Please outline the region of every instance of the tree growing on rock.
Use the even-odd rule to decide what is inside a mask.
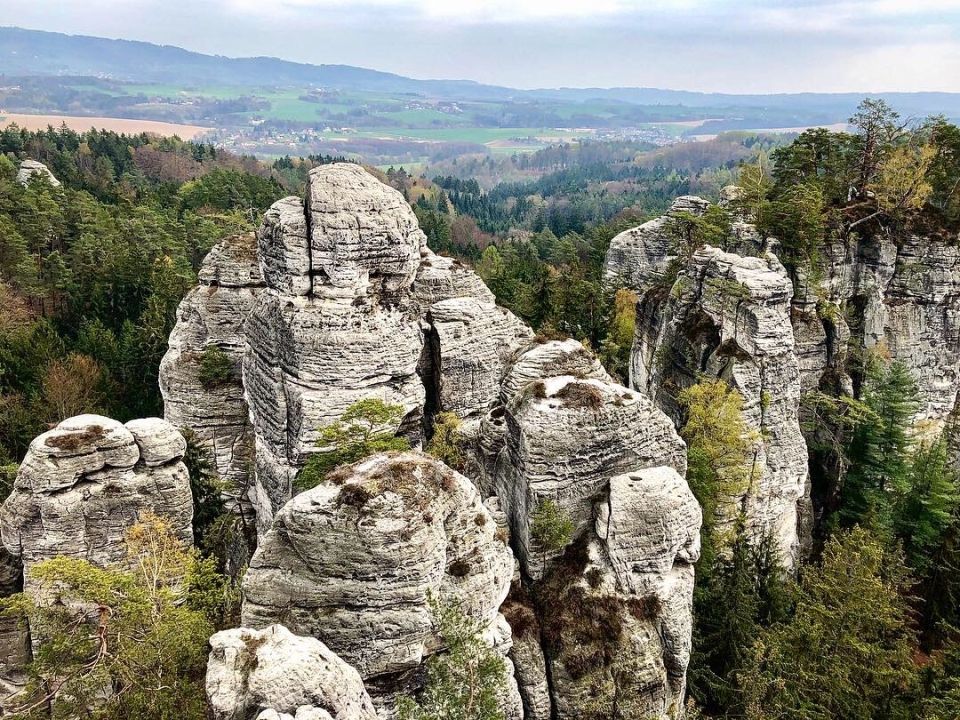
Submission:
[[[863,524],[887,536],[892,532],[893,517],[892,498],[906,494],[910,481],[910,458],[913,442],[909,431],[913,417],[919,405],[919,392],[916,381],[903,363],[895,362],[886,365],[877,358],[869,359],[861,400],[871,412],[872,421],[861,423],[852,438],[849,454],[851,465],[841,491],[840,521],[846,525]]]
[[[442,412],[435,417],[433,427],[433,435],[426,449],[427,453],[435,457],[453,469],[459,471],[463,471],[464,457],[458,430],[460,425],[460,418],[453,412]]]
[[[215,345],[211,345],[204,350],[200,357],[198,372],[198,378],[203,387],[210,389],[222,385],[231,379],[233,375],[233,363],[228,355],[222,349]]]
[[[748,489],[754,471],[753,463],[756,434],[747,427],[742,415],[743,399],[739,392],[720,379],[705,379],[681,391],[678,399],[685,410],[686,418],[681,434],[688,444],[688,469],[687,478],[691,489],[703,509],[703,530],[704,546],[700,567],[708,571],[719,546],[725,542],[718,532],[718,521],[724,518],[735,519],[738,510],[730,505]]]
[[[430,598],[430,607],[440,636],[447,647],[446,651],[433,656],[428,660],[425,686],[417,699],[406,697],[400,699],[398,706],[400,720],[503,720],[504,715],[500,707],[500,699],[506,691],[506,668],[502,657],[484,641],[482,624],[464,613],[458,605],[441,602],[435,598]]]
[[[574,530],[574,525],[568,514],[551,499],[546,499],[541,502],[532,516],[531,531],[531,538],[546,552],[553,552],[564,548],[572,538]]]
[[[403,417],[404,409],[401,405],[388,403],[378,398],[368,398],[352,403],[338,420],[320,430],[317,446],[322,450],[309,458],[295,480],[296,489],[304,490],[314,487],[325,480],[327,474],[339,466],[353,463],[377,452],[408,450],[410,446],[406,440],[393,435]]]
[[[216,627],[211,615],[227,595],[226,583],[176,537],[167,521],[150,514],[128,530],[126,538],[127,559],[114,567],[99,568],[84,560],[64,556],[38,563],[31,571],[31,590],[3,601],[3,612],[12,617],[27,617],[37,647],[29,670],[30,682],[12,714],[19,717],[48,716],[50,706],[54,718],[92,717],[107,720],[200,720],[206,717],[204,685],[208,639]],[[191,592],[199,586],[203,593]]]

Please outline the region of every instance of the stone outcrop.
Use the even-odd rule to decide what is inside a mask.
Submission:
[[[5,549],[24,564],[25,586],[30,588],[30,568],[38,562],[60,556],[84,559],[102,567],[125,559],[124,537],[128,528],[137,522],[142,513],[150,512],[168,520],[176,534],[186,543],[192,543],[192,499],[187,471],[182,459],[186,444],[182,437],[169,423],[157,418],[131,421],[125,425],[98,415],[83,415],[68,419],[34,439],[20,467],[13,489],[0,510],[0,531]]]
[[[456,601],[486,628],[486,641],[505,657],[511,680],[501,703],[507,718],[521,717],[521,696],[529,717],[564,719],[611,712],[615,696],[640,691],[638,711],[655,718],[678,718],[689,648],[692,565],[699,551],[699,511],[683,479],[686,450],[671,421],[642,394],[616,384],[591,353],[575,341],[537,343],[529,327],[501,308],[479,278],[461,263],[430,253],[412,211],[400,195],[354,165],[334,164],[312,170],[305,202],[289,197],[273,205],[257,234],[257,252],[263,284],[245,318],[236,319],[244,338],[242,385],[253,429],[256,478],[250,497],[257,516],[260,544],[245,579],[244,626],[261,629],[279,623],[301,636],[317,638],[358,670],[380,711],[388,714],[397,693],[413,690],[423,681],[423,659],[444,649],[431,619],[428,595]],[[416,446],[430,436],[436,413],[452,412],[460,417],[467,478],[424,456],[413,453],[374,457],[334,474],[319,486],[292,498],[294,477],[316,447],[319,429],[337,419],[352,403],[372,396],[402,406],[405,414],[393,430]],[[543,643],[538,633],[514,635],[498,610],[516,573],[508,539],[519,553],[525,586],[536,600],[527,610],[555,639]],[[587,614],[608,611],[616,654],[585,659],[556,639],[583,629],[581,604]],[[533,516],[549,499],[574,526],[568,547],[545,552],[533,536]],[[254,708],[266,719],[317,710],[263,701]],[[675,211],[702,212],[702,200],[679,202]],[[566,610],[552,614],[551,596]],[[580,643],[597,651],[596,636]],[[630,522],[621,512],[634,513],[644,521]]]
[[[33,440],[17,474],[12,491],[0,509],[0,536],[4,545],[0,555],[0,597],[22,590],[43,591],[32,582],[30,570],[38,563],[58,557],[79,558],[101,567],[126,561],[125,535],[145,512],[166,518],[179,539],[191,545],[193,505],[187,470],[182,460],[186,445],[182,436],[169,423],[155,417],[122,423],[98,415],[82,415],[65,420]],[[25,667],[32,657],[31,639],[25,620],[5,616],[0,623],[0,710],[6,701],[19,705],[17,693],[27,682]]]
[[[264,285],[257,256],[256,239],[252,232],[227,238],[216,245],[205,258],[198,274],[200,284],[188,293],[178,308],[177,323],[169,339],[168,349],[160,365],[160,387],[164,400],[164,418],[177,428],[189,428],[208,450],[220,480],[224,483],[223,495],[229,509],[252,516],[246,496],[253,456],[253,440],[241,377],[241,367],[245,342],[243,325]],[[205,360],[219,350],[229,363],[229,371],[221,377],[205,378],[202,372]]]
[[[772,532],[785,565],[794,566],[806,539],[810,495],[807,451],[799,420],[801,391],[810,388],[813,375],[826,364],[827,333],[817,317],[815,301],[803,309],[796,304],[791,279],[773,253],[777,242],[763,238],[737,211],[738,188],[730,186],[723,189],[720,206],[732,212],[730,232],[723,249],[701,247],[681,266],[671,251],[669,224],[679,211],[703,216],[710,204],[699,198],[678,198],[668,213],[613,239],[606,261],[606,282],[612,286],[627,286],[638,292],[637,325],[629,372],[631,386],[648,396],[679,425],[682,413],[676,395],[703,375],[722,378],[743,395],[745,424],[760,437],[750,485],[740,504],[746,509],[748,530],[756,537]],[[802,324],[804,331],[795,341],[795,328]]]
[[[40,177],[53,187],[58,189],[61,185],[60,182],[49,169],[46,165],[38,161],[28,159],[21,161],[16,178],[17,182],[25,186],[29,184],[34,177]]]
[[[343,469],[331,481],[296,496],[281,509],[254,556],[244,580],[243,625],[259,629],[280,622],[297,634],[316,637],[359,671],[376,701],[388,704],[395,693],[413,687],[423,659],[443,648],[433,622],[429,599],[457,603],[462,611],[483,624],[505,654],[509,649],[509,631],[498,610],[506,596],[513,573],[513,556],[472,482],[432,458],[413,452],[375,456]]]
[[[215,720],[245,720],[252,717],[277,718],[293,717],[297,720],[375,720],[377,716],[358,672],[315,638],[296,636],[282,625],[272,625],[261,630],[239,628],[222,631],[212,637],[206,680],[206,692]]]
[[[336,420],[353,402],[373,396],[404,407],[404,416],[396,430],[418,444],[431,413],[448,410],[465,417],[478,414],[496,393],[507,358],[532,333],[510,313],[497,307],[479,277],[459,263],[430,253],[411,208],[398,192],[384,185],[355,164],[333,164],[312,170],[305,203],[289,197],[271,207],[257,236],[261,270],[268,289],[258,297],[246,321],[243,383],[254,431],[257,479],[253,497],[261,533],[265,532],[274,513],[292,496],[292,480],[309,454],[317,451],[318,429]]]
[[[606,283],[620,287],[629,287],[639,291],[647,289],[664,281],[668,267],[672,261],[676,259],[677,241],[670,232],[670,226],[678,212],[700,216],[710,207],[708,201],[695,196],[681,196],[675,200],[666,214],[651,220],[635,228],[629,229],[612,238],[605,260],[604,275]]]
[[[827,273],[822,283],[825,295],[820,312],[824,338],[818,346],[817,361],[808,363],[809,386],[825,373],[842,366],[836,359],[842,358],[848,337],[852,334],[858,344],[867,349],[874,349],[906,365],[919,385],[923,402],[916,417],[919,426],[937,432],[955,409],[960,388],[960,248],[952,238],[922,237],[915,234],[896,236],[878,233],[832,243],[827,249]]]
[[[612,712],[615,697],[635,696],[637,717],[672,718],[681,716],[692,618],[693,565],[699,556],[700,510],[681,475],[686,469],[685,447],[671,421],[643,395],[614,383],[593,355],[574,340],[527,344],[508,366],[497,401],[476,426],[466,428],[470,469],[481,486],[495,492],[510,524],[512,542],[534,601],[509,600],[504,612],[515,626],[511,656],[528,717],[572,718]],[[549,501],[573,525],[567,547],[547,549],[539,545],[534,528],[540,508]],[[602,636],[601,628],[614,628],[610,636]]]
[[[743,419],[758,438],[749,485],[735,505],[745,510],[747,529],[756,539],[770,533],[777,542],[783,563],[791,568],[799,559],[801,517],[809,500],[807,452],[799,422],[800,376],[791,323],[792,284],[781,263],[770,253],[765,258],[745,257],[706,246],[695,253],[667,296],[648,294],[642,298],[630,371],[633,384],[679,422],[682,414],[676,399],[680,390],[693,384],[703,375],[725,379],[743,398]]]

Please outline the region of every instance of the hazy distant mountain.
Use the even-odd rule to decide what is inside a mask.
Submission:
[[[552,99],[572,101],[603,99],[638,105],[680,105],[691,107],[789,108],[839,120],[845,118],[866,93],[810,93],[765,95],[708,93],[647,88],[562,88],[525,91],[462,80],[418,80],[390,73],[344,65],[311,65],[267,57],[235,58],[207,55],[172,46],[39,31],[0,26],[0,73],[8,76],[39,75],[95,76],[149,83],[183,83],[185,78],[198,84],[207,83],[241,86],[313,85],[336,89],[415,94],[448,99],[488,99],[495,100]],[[943,114],[960,118],[960,93],[878,93],[905,115]]]

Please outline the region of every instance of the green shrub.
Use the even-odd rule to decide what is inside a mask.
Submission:
[[[506,667],[502,657],[483,640],[484,628],[480,622],[467,616],[457,604],[442,604],[431,597],[430,605],[440,636],[447,647],[446,651],[433,656],[427,662],[426,683],[418,698],[403,697],[398,701],[399,720],[502,720],[504,716],[498,699],[506,693]]]
[[[568,514],[561,509],[553,500],[548,499],[541,502],[532,517],[531,536],[538,545],[546,551],[556,551],[561,549],[569,543],[572,538],[575,527]]]
[[[367,456],[380,452],[409,450],[408,440],[393,435],[405,412],[402,406],[388,403],[376,398],[367,398],[352,404],[337,421],[321,429],[317,443],[322,450],[318,454],[311,455],[293,483],[298,490],[309,489],[324,481],[329,473],[338,467],[356,462]]]
[[[221,349],[214,345],[206,348],[201,355],[199,364],[198,377],[201,383],[206,388],[210,390],[232,380],[234,372],[232,359]]]
[[[454,412],[444,412],[437,415],[434,421],[434,433],[425,451],[455,470],[462,471],[464,463],[464,456],[461,446],[461,441],[458,431],[460,424],[460,419]]]

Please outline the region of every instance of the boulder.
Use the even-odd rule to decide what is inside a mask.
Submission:
[[[25,186],[29,184],[34,177],[40,177],[50,185],[55,188],[59,188],[61,185],[60,181],[56,178],[46,165],[38,161],[28,159],[21,161],[16,178],[17,182]]]
[[[82,415],[63,421],[55,428],[37,437],[31,444],[18,473],[11,493],[0,510],[0,533],[6,551],[24,565],[26,587],[30,587],[30,568],[41,561],[62,556],[84,559],[100,567],[125,560],[125,534],[144,512],[167,518],[179,538],[186,544],[192,543],[192,498],[187,470],[182,461],[185,443],[173,427],[161,419],[136,420],[124,425],[110,418],[94,415]]]
[[[296,636],[282,625],[272,625],[261,630],[242,627],[218,632],[210,639],[211,651],[207,667],[206,692],[215,720],[245,720],[250,717],[267,718],[293,717],[297,720],[376,720],[376,713],[358,672],[315,638]]]
[[[376,455],[337,472],[329,481],[294,497],[278,513],[253,558],[244,580],[243,626],[259,629],[280,622],[297,634],[316,637],[359,671],[376,701],[388,704],[396,693],[408,689],[425,657],[443,648],[431,615],[430,600],[457,603],[463,612],[481,622],[505,653],[509,650],[509,631],[504,639],[498,610],[508,591],[514,564],[512,553],[497,532],[497,526],[471,482],[433,458],[413,452]]]

